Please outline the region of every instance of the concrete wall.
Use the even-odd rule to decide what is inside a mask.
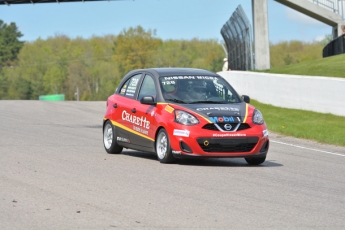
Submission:
[[[345,79],[341,78],[318,77],[293,75],[272,74],[241,71],[230,71],[226,72],[219,72],[218,74],[225,78],[235,89],[240,94],[248,95],[251,98],[266,104],[271,104],[280,107],[300,109],[324,113],[331,113],[336,115],[345,116]]]

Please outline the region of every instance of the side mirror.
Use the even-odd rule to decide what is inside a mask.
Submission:
[[[241,98],[243,101],[249,104],[250,102],[250,97],[246,95],[242,95]]]
[[[156,101],[155,103],[153,96],[145,96],[141,98],[140,101],[141,104],[156,105]]]

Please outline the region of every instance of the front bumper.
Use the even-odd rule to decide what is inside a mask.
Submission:
[[[260,126],[256,126],[244,131],[236,132],[230,132],[222,133],[211,131],[205,131],[201,134],[196,130],[190,130],[190,134],[188,137],[171,135],[170,139],[171,141],[171,146],[173,150],[173,154],[176,158],[191,157],[218,157],[216,158],[225,157],[262,157],[267,154],[269,147],[269,137],[268,137],[265,124]]]

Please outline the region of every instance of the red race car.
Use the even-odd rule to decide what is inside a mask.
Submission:
[[[107,108],[103,123],[103,139],[105,150],[109,153],[118,154],[122,152],[123,147],[157,154],[158,160],[162,163],[171,163],[178,158],[209,157],[244,157],[248,164],[257,165],[264,162],[269,148],[269,141],[268,132],[261,112],[249,104],[250,100],[248,96],[240,96],[225,79],[215,73],[206,70],[186,68],[153,68],[151,69],[140,69],[129,72],[123,79],[114,93],[107,99]]]

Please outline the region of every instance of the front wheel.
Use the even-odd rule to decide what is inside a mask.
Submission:
[[[107,153],[116,154],[118,154],[122,152],[123,148],[117,144],[116,137],[115,128],[109,120],[105,123],[103,131],[103,141],[105,149]]]
[[[265,155],[264,157],[252,158],[245,158],[246,162],[250,165],[257,165],[261,164],[265,161],[266,157]]]
[[[160,162],[163,163],[171,163],[175,161],[175,159],[172,154],[172,150],[170,146],[170,143],[169,138],[165,130],[166,129],[161,129],[158,134],[156,140],[156,150],[157,156]]]

